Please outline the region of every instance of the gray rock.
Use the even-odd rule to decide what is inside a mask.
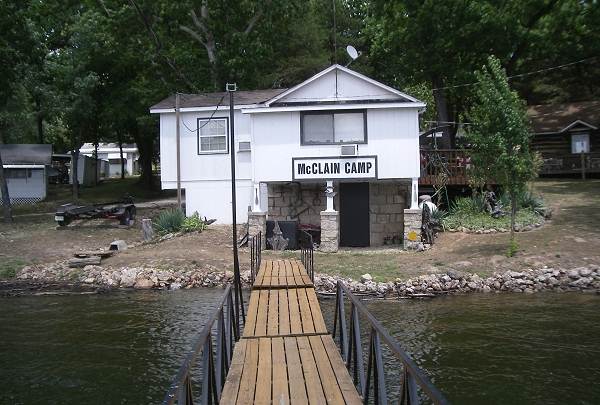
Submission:
[[[140,278],[142,279],[137,279],[134,285],[134,288],[139,289],[148,289],[153,287],[155,285],[154,284],[151,279],[145,278]]]
[[[169,287],[170,290],[177,290],[181,288],[182,288],[182,284],[180,283],[174,282],[176,283],[172,283]]]
[[[586,287],[593,281],[591,278],[586,277],[582,277],[577,280],[573,281],[570,284],[569,282],[569,286],[581,288]]]
[[[460,271],[454,270],[449,270],[445,273],[452,279],[455,280],[459,280],[462,278],[464,278],[464,273]]]
[[[578,269],[571,269],[573,270],[569,270],[567,274],[569,278],[574,279],[578,279],[579,277],[579,273]]]
[[[110,250],[122,251],[127,250],[127,243],[123,240],[115,240],[110,244],[109,249]]]
[[[591,275],[593,271],[588,268],[582,267],[578,270],[580,276],[583,277],[587,277]]]
[[[371,282],[373,279],[373,277],[368,273],[364,274],[363,274],[360,279],[362,283],[364,283]]]

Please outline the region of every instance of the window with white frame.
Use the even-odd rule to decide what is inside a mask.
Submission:
[[[571,141],[572,153],[576,154],[579,153],[589,153],[590,149],[589,138],[589,133],[583,133],[575,134],[575,133],[571,135]]]
[[[200,118],[198,121],[198,153],[228,153],[228,118],[220,118],[204,119]]]
[[[360,143],[366,143],[367,134],[366,127],[366,111],[362,110],[354,111],[331,111],[303,112],[301,116],[301,143],[305,145],[310,144],[327,144]]]

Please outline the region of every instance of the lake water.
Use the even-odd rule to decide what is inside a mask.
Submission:
[[[102,295],[17,297],[0,299],[0,404],[142,404],[159,403],[186,350],[223,293],[222,289],[197,289],[171,292],[120,292]],[[600,400],[600,296],[581,294],[542,294],[526,295],[504,294],[476,294],[427,300],[369,301],[367,306],[426,370],[453,404],[598,404]],[[327,320],[331,320],[334,300],[322,300]]]

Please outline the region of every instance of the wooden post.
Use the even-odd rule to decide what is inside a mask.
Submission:
[[[0,152],[0,192],[2,201],[2,205],[4,220],[4,222],[9,223],[13,221],[12,214],[12,207],[8,189],[7,181],[5,175],[2,158]]]
[[[154,233],[153,229],[152,220],[148,218],[143,218],[142,221],[142,227],[143,237],[145,242],[151,241],[154,237]]]
[[[180,95],[177,91],[175,101],[176,128],[176,163],[177,197],[177,204],[180,209],[182,205],[181,184],[181,175],[180,152]]]
[[[582,151],[580,155],[581,157],[581,172],[582,178],[584,181],[586,177],[585,170],[585,153]]]

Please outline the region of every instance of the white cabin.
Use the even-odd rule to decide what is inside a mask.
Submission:
[[[98,153],[97,157],[99,160],[108,161],[108,170],[105,177],[120,177],[122,169],[121,160],[121,152],[118,144],[114,143],[98,143]],[[125,175],[131,175],[138,174],[139,170],[139,152],[136,144],[123,144],[122,148],[125,171]],[[92,157],[94,156],[95,148],[94,144],[90,143],[84,143],[80,149],[80,154]]]
[[[181,184],[185,192],[186,214],[190,215],[195,212],[223,223],[231,223],[230,147],[234,148],[236,160],[237,222],[255,222],[254,217],[281,220],[296,220],[305,228],[322,228],[322,245],[370,246],[395,243],[406,237],[405,215],[415,214],[417,206],[417,186],[420,173],[419,150],[419,114],[425,107],[424,103],[408,95],[340,65],[333,65],[293,88],[235,92],[235,145],[230,144],[229,96],[225,93],[180,95],[180,152]],[[162,188],[167,189],[177,188],[177,170],[175,97],[172,96],[151,107],[150,112],[160,114],[160,152]],[[333,222],[335,240],[324,234],[329,234]]]

